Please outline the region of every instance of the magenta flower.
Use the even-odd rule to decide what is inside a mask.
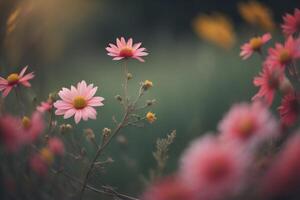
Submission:
[[[259,91],[258,92],[252,99],[252,100],[263,99],[269,106],[272,104],[276,90],[280,87],[280,84],[284,81],[284,77],[285,78],[283,69],[276,65],[277,66],[272,67],[265,64],[262,71],[259,76],[256,76],[253,81],[253,84],[258,87],[260,87]]]
[[[133,41],[131,37],[126,43],[124,37],[121,37],[121,39],[117,38],[116,41],[116,45],[111,43],[108,45],[110,46],[105,49],[109,52],[108,53],[107,55],[114,57],[113,60],[118,60],[131,58],[136,59],[142,62],[144,62],[144,59],[140,58],[148,55],[145,48],[140,48],[140,47],[142,43],[139,43],[133,44]]]
[[[187,186],[179,177],[171,176],[172,177],[167,177],[163,179],[156,182],[147,189],[144,193],[141,198],[141,200],[177,200],[175,199],[182,200],[196,200],[196,193],[189,188]]]
[[[48,146],[51,152],[56,155],[63,155],[65,151],[63,142],[58,138],[56,137],[52,137],[54,138],[50,138],[48,142]]]
[[[290,126],[294,124],[297,120],[299,118],[300,110],[300,99],[299,95],[298,95],[293,92],[292,93],[285,95],[282,100],[281,104],[278,108],[280,114],[281,120],[281,122],[285,125]]]
[[[54,107],[58,110],[54,111],[56,115],[64,115],[64,119],[71,118],[69,117],[75,116],[74,118],[76,123],[79,123],[82,118],[85,122],[89,119],[96,119],[97,112],[93,107],[101,106],[105,105],[103,104],[104,98],[102,97],[96,97],[94,96],[97,90],[97,87],[93,87],[93,84],[87,85],[85,81],[82,81],[77,84],[77,88],[71,85],[71,89],[63,88],[59,91],[58,95],[63,100],[59,100],[54,103]]]
[[[35,77],[33,72],[25,75],[26,69],[27,71],[28,66],[27,66],[23,68],[19,74],[15,73],[10,74],[6,79],[1,77],[0,78],[0,91],[3,92],[3,96],[6,97],[13,88],[19,85],[22,85],[26,87],[31,87],[31,85],[28,81]]]
[[[32,155],[29,160],[29,165],[30,169],[36,173],[37,175],[42,176],[42,177],[47,175],[48,169],[48,165],[44,159],[40,156],[41,155],[37,153],[33,155]]]
[[[227,145],[213,136],[207,135],[193,142],[183,155],[181,161],[180,173],[183,183],[197,191],[199,199],[217,199],[229,197],[238,191],[242,186],[245,179],[245,170],[251,160],[247,153],[241,155],[241,149],[236,145]]]
[[[268,109],[259,102],[255,102],[251,104],[246,103],[242,103],[234,105],[219,124],[218,128],[221,133],[220,137],[225,141],[232,142],[236,142],[243,145],[247,143],[246,147],[252,148],[258,144],[270,138],[276,137],[278,133],[277,129],[278,127],[276,121]]]
[[[263,179],[262,183],[263,183],[261,188],[263,199],[300,199],[298,198],[291,198],[296,194],[299,198],[300,176],[300,161],[299,157],[300,153],[300,137],[299,133],[295,133],[293,137],[289,138],[287,142],[275,160],[271,168]]]
[[[40,102],[42,103],[38,106],[37,106],[36,110],[37,108],[37,111],[42,112],[40,113],[50,112],[53,107],[53,102],[50,100],[49,100],[45,102]]]
[[[241,46],[241,50],[240,55],[242,58],[244,60],[248,58],[255,52],[260,52],[263,45],[269,41],[272,37],[270,33],[267,33],[261,36],[255,37],[249,40],[249,42]]]
[[[286,14],[283,18],[284,22],[281,26],[282,29],[284,34],[288,36],[290,36],[297,33],[300,33],[300,9],[296,8],[294,11],[294,15],[288,14]]]
[[[265,62],[267,66],[268,65],[273,67],[275,66],[279,66],[283,68],[290,64],[297,59],[299,59],[300,57],[300,50],[299,45],[300,41],[298,40],[294,40],[292,36],[290,36],[283,45],[279,43],[276,43],[275,48],[269,48],[268,55]]]
[[[40,113],[36,111],[32,114],[31,118],[24,116],[22,120],[22,130],[24,133],[24,134],[26,137],[27,142],[30,143],[36,140],[38,137],[43,131],[45,127],[45,124],[43,118]]]

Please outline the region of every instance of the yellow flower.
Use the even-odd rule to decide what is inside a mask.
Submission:
[[[157,119],[154,113],[150,112],[149,111],[146,115],[146,118],[149,123],[152,123]]]
[[[143,83],[143,88],[146,90],[152,87],[153,87],[153,82],[149,80],[145,80]]]
[[[54,158],[53,153],[49,150],[51,149],[45,148],[44,148],[40,151],[40,155],[41,157],[46,163],[51,164],[53,163]]]
[[[254,0],[247,2],[242,2],[238,4],[238,9],[240,13],[240,14],[247,23],[258,26],[267,31],[270,31],[275,29],[275,24],[273,20],[272,13],[272,12],[268,7],[261,3]]]
[[[210,15],[200,15],[194,19],[193,23],[193,27],[198,36],[204,39],[214,43],[219,46],[224,48],[227,49],[231,48],[234,44],[236,39],[233,26],[230,20],[225,16],[221,14],[214,14]]]

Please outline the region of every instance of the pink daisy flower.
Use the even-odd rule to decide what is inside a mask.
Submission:
[[[63,155],[65,151],[64,149],[64,145],[62,141],[59,138],[55,137],[50,139],[49,138],[48,145],[48,146],[51,152],[56,155]]]
[[[172,177],[167,177],[159,181],[158,181],[149,187],[144,193],[141,198],[141,200],[192,200],[196,200],[196,196],[194,191],[193,193],[190,188],[188,188],[184,182],[177,177],[171,176]]]
[[[284,81],[285,75],[284,77],[284,72],[282,68],[276,66],[272,67],[265,64],[263,68],[263,70],[259,75],[254,78],[253,83],[255,86],[260,87],[260,88],[258,92],[252,99],[252,100],[263,99],[269,106],[272,104],[276,90],[280,87],[281,83]]]
[[[103,104],[104,98],[102,97],[96,97],[94,96],[97,90],[97,87],[93,87],[93,84],[87,85],[85,81],[82,81],[77,84],[77,88],[71,85],[71,89],[63,88],[59,91],[58,95],[63,100],[59,100],[54,103],[54,107],[58,110],[54,111],[56,115],[64,115],[64,119],[71,118],[69,117],[75,116],[74,118],[76,123],[79,123],[82,118],[85,122],[89,119],[96,119],[97,112],[93,107],[101,106],[105,105]]]
[[[255,102],[251,104],[246,103],[242,103],[234,105],[219,124],[218,128],[221,133],[220,137],[223,141],[236,142],[240,144],[246,144],[250,146],[246,146],[252,148],[256,145],[272,137],[276,137],[278,133],[277,129],[278,127],[276,121],[268,109],[259,102]]]
[[[1,77],[0,78],[0,90],[3,94],[4,97],[6,97],[13,88],[19,85],[22,85],[26,87],[31,87],[31,85],[28,81],[35,77],[33,72],[25,75],[26,69],[27,71],[28,66],[27,66],[23,68],[19,74],[15,73],[10,74],[6,79]]]
[[[114,57],[113,60],[118,60],[132,58],[136,59],[142,62],[144,62],[144,59],[140,58],[148,55],[145,48],[140,48],[140,47],[142,43],[139,43],[133,44],[133,41],[131,37],[126,43],[126,39],[125,41],[124,37],[119,38],[116,39],[116,45],[111,43],[108,45],[110,46],[105,49],[109,52],[108,53],[107,55]]]
[[[22,122],[22,132],[23,130],[25,137],[26,135],[26,140],[30,143],[36,140],[38,137],[43,131],[45,126],[44,121],[40,113],[38,112],[34,112],[31,117],[32,118],[29,118],[26,116],[23,117]]]
[[[52,100],[49,100],[45,102],[41,102],[41,104],[36,108],[37,110],[38,111],[42,113],[49,112],[51,111],[53,107],[53,103]]]
[[[277,43],[275,44],[275,48],[269,48],[268,53],[268,55],[265,62],[268,65],[273,67],[276,66],[280,66],[283,68],[290,64],[295,60],[299,58],[300,58],[300,53],[299,42],[298,40],[294,40],[292,36],[290,36],[283,45],[279,43]]]
[[[269,41],[272,37],[270,33],[267,33],[261,36],[255,37],[249,40],[249,42],[241,46],[241,51],[240,55],[242,58],[244,60],[248,58],[255,52],[260,52],[263,45]]]
[[[217,138],[209,135],[204,136],[204,137],[194,141],[184,153],[181,160],[180,173],[183,183],[197,191],[199,199],[216,200],[233,195],[241,189],[245,176],[245,170],[248,165],[248,162],[251,160],[248,154],[241,154],[242,151],[236,145],[227,145],[218,140]]]
[[[290,126],[294,124],[297,120],[299,118],[300,110],[300,99],[299,95],[298,95],[293,92],[292,93],[285,95],[282,100],[281,104],[278,108],[280,114],[281,120],[284,125]]]
[[[282,150],[279,154],[271,168],[263,179],[262,184],[262,195],[265,197],[262,199],[275,199],[277,196],[277,199],[299,199],[300,175],[300,161],[299,157],[300,153],[300,134],[296,134],[289,139]],[[298,198],[290,198],[297,193]]]
[[[283,33],[288,36],[290,36],[297,33],[300,33],[300,9],[296,8],[294,11],[294,15],[288,14],[286,14],[283,18],[284,22],[281,26],[282,30],[283,28]]]

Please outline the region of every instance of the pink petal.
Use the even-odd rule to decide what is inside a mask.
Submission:
[[[24,77],[23,76],[25,73],[28,67],[28,65],[24,67],[21,71],[19,75],[20,77]]]
[[[77,125],[80,121],[82,117],[82,115],[81,110],[77,110],[75,113],[75,118],[74,116],[75,122]]]
[[[88,101],[88,105],[91,106],[102,106],[105,105],[101,102],[105,99],[102,97],[94,97]]]
[[[79,112],[75,109],[70,109],[66,111],[64,115],[64,119],[67,119],[71,117],[76,113]]]

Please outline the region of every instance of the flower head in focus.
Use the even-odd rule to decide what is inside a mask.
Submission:
[[[285,78],[284,74],[283,69],[277,66],[272,67],[267,65],[263,65],[263,70],[260,74],[260,75],[254,78],[253,82],[255,86],[260,87],[259,91],[258,92],[252,99],[252,100],[263,99],[269,105],[271,105],[273,101],[276,90],[278,89]]]
[[[297,120],[299,118],[300,110],[300,97],[295,92],[291,92],[283,97],[281,104],[278,108],[280,114],[281,120],[284,125],[290,126],[294,124]]]
[[[261,36],[251,38],[248,43],[246,43],[241,47],[241,51],[240,55],[244,60],[248,58],[255,52],[261,52],[261,49],[263,45],[269,41],[272,37],[270,33],[267,33]]]
[[[275,29],[275,23],[274,23],[271,10],[268,7],[257,1],[252,0],[248,2],[242,2],[238,4],[238,9],[240,14],[245,21],[252,25],[256,25],[267,31],[271,31]]]
[[[28,66],[27,66],[23,68],[19,74],[15,73],[10,74],[6,79],[1,77],[0,78],[0,90],[5,98],[13,88],[19,85],[22,85],[26,87],[31,87],[31,85],[29,82],[33,77],[34,79],[34,73],[32,72],[25,75],[26,69],[27,71]]]
[[[193,23],[193,27],[195,31],[198,36],[215,44],[223,48],[227,49],[231,48],[234,44],[236,39],[234,30],[233,25],[229,19],[225,16],[221,14],[215,14],[211,15],[200,15],[196,17]]]
[[[275,48],[270,48],[268,52],[268,55],[266,59],[265,63],[270,66],[281,66],[283,69],[294,61],[300,58],[300,50],[299,46],[300,42],[299,40],[295,40],[291,35],[285,42],[284,44],[276,43]]]
[[[281,26],[282,29],[284,34],[288,36],[294,35],[295,34],[300,33],[300,9],[296,8],[294,11],[294,15],[288,14],[286,14],[283,18],[284,22]]]
[[[74,118],[76,123],[79,123],[82,118],[85,122],[89,119],[96,119],[97,112],[94,107],[101,106],[105,105],[103,104],[104,98],[102,97],[94,96],[97,90],[97,87],[94,87],[93,84],[87,85],[85,81],[82,81],[77,84],[77,88],[71,85],[71,89],[63,88],[59,91],[58,95],[63,100],[58,100],[54,103],[54,107],[58,110],[54,111],[56,115],[64,115],[65,119],[75,116]]]
[[[125,38],[123,37],[119,38],[116,39],[116,45],[111,43],[110,42],[109,47],[106,47],[106,49],[108,53],[108,55],[114,57],[113,60],[118,60],[131,58],[139,60],[139,61],[144,62],[144,59],[140,58],[148,55],[145,48],[141,47],[140,47],[142,43],[139,43],[133,44],[133,39],[131,38],[126,42]]]

